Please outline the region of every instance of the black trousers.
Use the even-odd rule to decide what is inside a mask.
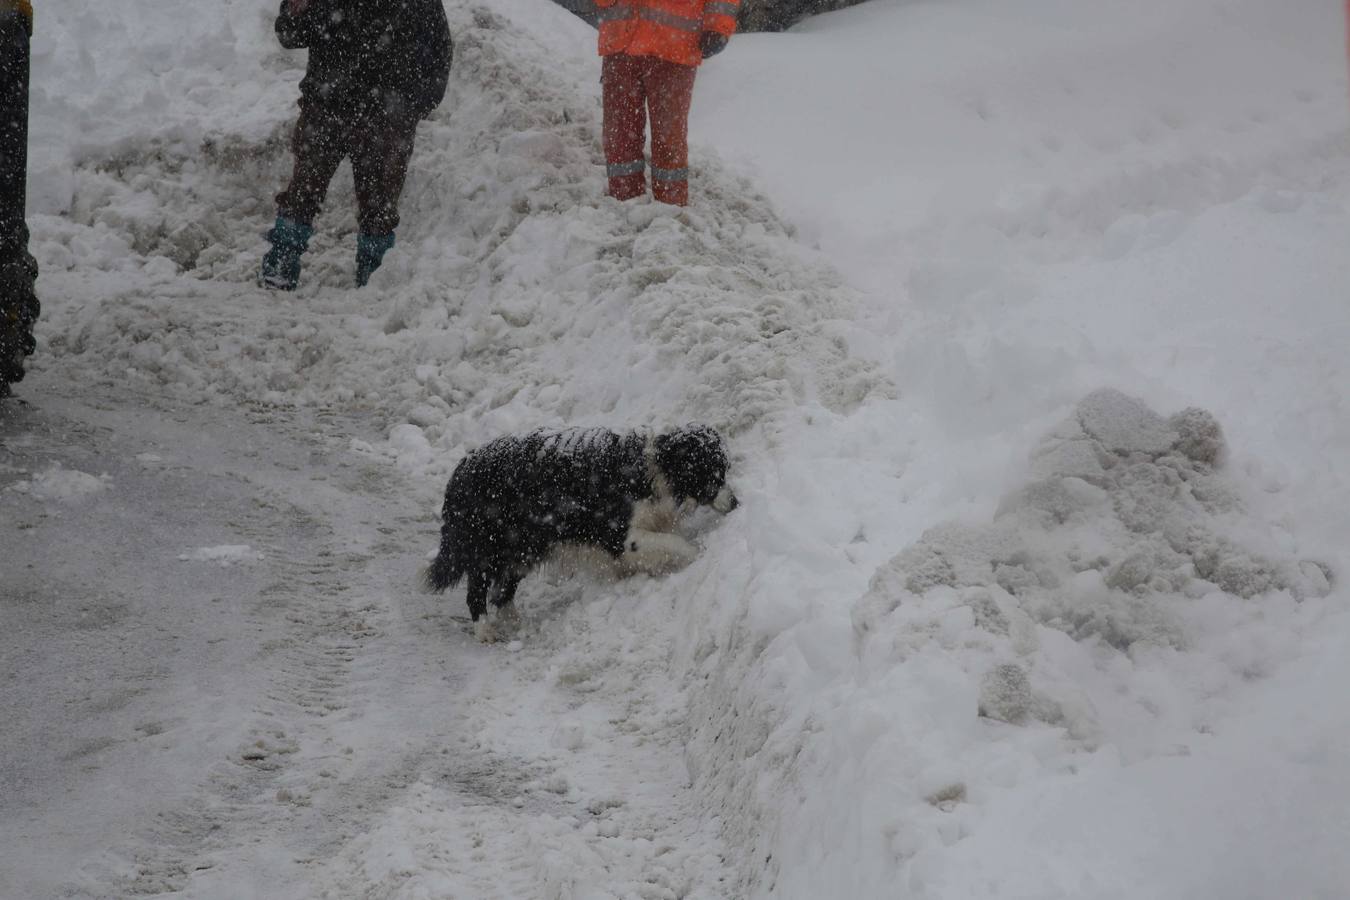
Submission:
[[[405,181],[412,152],[417,120],[394,119],[381,113],[356,113],[302,101],[300,117],[293,136],[294,169],[290,183],[276,198],[279,215],[304,224],[311,224],[321,208],[330,182],[342,160],[350,157],[353,170],[360,232],[373,235],[384,235],[394,232],[399,223],[398,204]]]

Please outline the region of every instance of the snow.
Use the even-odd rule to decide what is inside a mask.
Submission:
[[[69,470],[56,463],[43,470],[33,473],[31,478],[18,480],[7,486],[8,490],[28,496],[39,501],[56,501],[67,502],[76,501],[107,489],[111,480],[106,474],[98,476],[75,470]]]
[[[420,129],[397,246],[364,292],[350,289],[355,222],[349,173],[338,174],[295,295],[261,293],[251,282],[280,186],[302,57],[275,46],[269,5],[135,0],[112,7],[43,9],[34,43],[32,222],[44,311],[30,377],[0,414],[0,672],[0,845],[0,896],[667,898],[1340,897],[1350,880],[1350,766],[1346,765],[1347,522],[1350,142],[1343,9],[1245,0],[952,0],[928,4],[875,0],[774,35],[742,35],[700,72],[693,115],[694,204],[686,210],[603,199],[594,32],[554,5],[510,0],[447,4],[457,50],[447,103]],[[726,435],[739,509],[682,525],[701,555],[678,574],[617,579],[550,566],[521,584],[522,624],[492,648],[474,642],[461,596],[417,593],[447,476],[464,454],[501,434],[537,428],[656,428],[707,421]]]
[[[223,545],[211,547],[202,547],[193,549],[180,554],[178,558],[183,561],[200,562],[210,562],[226,567],[243,562],[262,559],[263,555],[245,543],[241,545]]]

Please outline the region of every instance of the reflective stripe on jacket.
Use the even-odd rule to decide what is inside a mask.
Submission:
[[[711,31],[730,37],[736,29],[736,16],[739,0],[595,0],[599,19],[599,53],[603,56],[620,53],[636,56],[654,56],[680,65],[697,66],[703,61],[698,39],[702,32]]]

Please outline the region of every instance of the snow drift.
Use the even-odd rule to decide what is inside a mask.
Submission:
[[[710,796],[736,799],[721,810],[742,840],[753,844],[745,890],[758,897],[891,896],[898,870],[913,896],[951,896],[946,847],[975,834],[1000,797],[1039,770],[1069,775],[1082,767],[1188,754],[1211,734],[1222,697],[1287,660],[1306,619],[1299,602],[1329,595],[1334,575],[1325,563],[1297,555],[1284,533],[1251,511],[1248,487],[1222,464],[1228,452],[1221,427],[1209,412],[1191,407],[1165,419],[1136,399],[1109,388],[1090,395],[1033,450],[1029,481],[1005,497],[989,524],[938,524],[878,569],[867,592],[851,606],[855,661],[828,683],[789,690],[771,672],[783,655],[762,647],[717,676],[733,702],[719,708],[704,697],[708,725],[695,724],[696,770]],[[809,622],[774,641],[808,643]],[[1006,860],[988,870],[997,881],[1017,873]]]

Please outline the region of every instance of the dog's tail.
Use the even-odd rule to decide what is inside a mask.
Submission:
[[[437,556],[422,574],[422,584],[427,591],[439,593],[456,584],[465,572],[465,567],[456,557],[451,547],[443,541],[440,550]]]

